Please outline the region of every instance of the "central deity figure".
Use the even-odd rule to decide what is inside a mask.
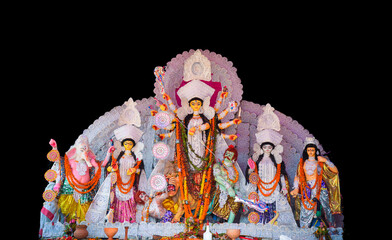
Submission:
[[[188,102],[184,102],[183,107],[180,112],[182,115],[186,115],[183,122],[188,131],[188,138],[187,142],[189,151],[188,153],[191,170],[201,170],[204,164],[202,159],[205,151],[205,146],[207,139],[208,130],[210,129],[209,119],[213,118],[215,114],[214,109],[209,106],[210,98],[214,91],[214,89],[200,81],[195,81],[190,82],[177,92],[181,99]]]
[[[231,102],[227,108],[219,113],[220,106],[228,95],[228,90],[225,86],[223,90],[218,82],[219,88],[216,83],[211,83],[211,68],[209,60],[198,51],[184,62],[184,80],[177,92],[181,105],[177,108],[170,97],[166,92],[162,83],[160,92],[169,105],[169,109],[165,104],[160,104],[160,109],[165,111],[170,109],[174,114],[169,113],[173,118],[172,124],[162,128],[171,132],[160,134],[159,135],[162,140],[167,137],[171,137],[174,132],[176,136],[175,153],[175,162],[179,170],[180,185],[182,201],[182,205],[180,209],[183,207],[186,219],[196,219],[203,221],[207,213],[209,204],[211,201],[211,193],[215,187],[212,172],[213,165],[216,159],[223,159],[223,154],[228,147],[224,139],[228,139],[235,140],[238,136],[225,134],[220,131],[233,125],[241,123],[241,119],[235,119],[229,122],[219,123],[229,112],[237,111],[237,102]],[[219,93],[217,92],[222,91],[213,107],[210,106],[213,95]],[[159,74],[164,75],[162,68],[158,68],[155,73],[159,81]],[[154,130],[158,130],[157,126],[153,126]],[[195,210],[193,215],[191,210]]]

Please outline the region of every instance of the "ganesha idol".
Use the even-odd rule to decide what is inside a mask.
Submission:
[[[85,216],[93,198],[92,194],[98,183],[101,175],[101,165],[105,166],[110,158],[108,153],[103,163],[97,161],[93,152],[91,151],[87,137],[82,135],[76,141],[73,147],[64,155],[64,159],[61,163],[61,174],[56,179],[56,183],[53,190],[58,193],[58,205],[68,222],[72,219],[77,219],[81,221],[85,220]],[[57,148],[57,142],[52,139],[49,143],[55,151]]]

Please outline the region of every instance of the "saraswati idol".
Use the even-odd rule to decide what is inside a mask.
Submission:
[[[259,116],[258,121],[256,137],[257,142],[254,146],[254,153],[251,159],[248,160],[248,167],[246,173],[250,182],[248,186],[252,191],[253,200],[261,201],[267,205],[267,210],[259,214],[259,222],[266,224],[276,218],[279,225],[296,225],[290,205],[290,199],[288,193],[289,186],[288,177],[283,159],[281,155],[283,151],[283,147],[281,143],[283,135],[279,133],[280,129],[280,122],[278,117],[274,112],[274,108],[268,103],[264,108],[264,112]]]

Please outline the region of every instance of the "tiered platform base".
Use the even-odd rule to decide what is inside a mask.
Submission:
[[[104,228],[109,227],[113,227],[118,228],[118,233],[113,237],[116,239],[125,239],[125,226],[129,226],[128,233],[128,239],[153,239],[153,237],[157,235],[162,236],[173,236],[185,230],[185,225],[182,223],[137,223],[133,224],[125,223],[105,224],[101,223],[95,224],[91,224],[83,223],[88,225],[87,230],[89,233],[88,238],[108,238],[104,232]],[[241,229],[241,236],[245,236],[256,237],[266,239],[280,239],[280,236],[284,235],[294,240],[312,240],[317,239],[313,233],[317,230],[314,228],[301,228],[289,226],[278,226],[267,224],[247,224],[243,223],[237,224],[221,223],[223,224],[211,224],[210,229],[211,233],[226,233],[226,229]],[[60,222],[53,225],[50,223],[45,226],[43,234],[43,238],[48,238],[61,236],[64,229],[64,227]],[[342,228],[337,228],[330,231],[331,238],[334,240],[343,239],[342,235],[343,231]]]

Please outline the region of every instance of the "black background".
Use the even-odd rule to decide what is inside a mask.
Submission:
[[[277,110],[296,120],[318,139],[340,171],[341,187],[345,228],[345,237],[352,236],[356,209],[354,205],[358,184],[356,180],[354,145],[361,139],[356,138],[358,119],[362,117],[359,111],[364,102],[361,83],[357,79],[365,73],[360,64],[361,52],[357,51],[357,43],[349,36],[340,32],[334,35],[310,36],[303,37],[289,34],[278,37],[267,36],[257,31],[252,34],[237,33],[235,39],[230,38],[227,32],[212,36],[182,36],[171,34],[157,36],[145,37],[141,34],[125,38],[120,36],[107,40],[79,37],[78,33],[70,36],[55,30],[56,35],[44,33],[30,36],[36,40],[28,43],[22,61],[29,66],[19,70],[29,81],[15,83],[28,90],[27,99],[21,104],[29,111],[29,115],[23,123],[23,134],[31,137],[22,137],[25,141],[23,146],[28,147],[28,164],[26,174],[26,187],[31,188],[24,210],[28,210],[32,236],[37,236],[39,228],[39,218],[43,200],[41,195],[47,183],[43,176],[51,164],[46,158],[46,154],[51,148],[48,143],[51,138],[57,140],[59,152],[63,155],[86,128],[106,112],[117,106],[121,105],[131,97],[135,100],[153,96],[154,80],[153,70],[157,66],[163,66],[178,54],[191,49],[207,49],[222,55],[232,61],[243,86],[243,100],[251,101],[262,105],[269,103]]]

